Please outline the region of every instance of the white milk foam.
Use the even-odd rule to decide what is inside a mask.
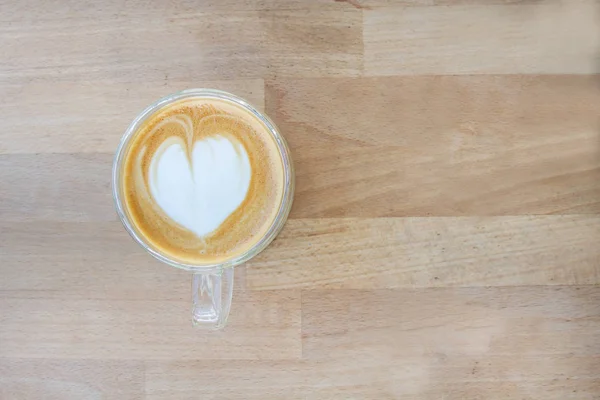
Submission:
[[[167,139],[152,157],[148,179],[151,193],[157,203],[171,219],[200,237],[206,236],[217,228],[241,205],[247,194],[251,178],[251,167],[248,155],[243,145],[223,136],[215,136],[195,142],[191,155],[192,163],[191,167],[185,151],[185,145],[180,138]]]

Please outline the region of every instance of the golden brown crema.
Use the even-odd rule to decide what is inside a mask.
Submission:
[[[134,228],[143,239],[169,258],[187,264],[207,264],[224,262],[246,252],[264,237],[274,221],[281,205],[285,182],[283,161],[275,139],[267,127],[249,111],[233,103],[211,98],[196,97],[177,101],[158,110],[145,121],[134,134],[125,151],[123,171],[120,178],[125,211]]]

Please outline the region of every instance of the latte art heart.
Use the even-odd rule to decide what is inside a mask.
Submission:
[[[195,142],[189,158],[182,140],[176,139],[167,140],[158,148],[151,161],[149,173],[149,185],[152,196],[161,208],[172,220],[200,237],[206,236],[218,228],[242,203],[246,197],[251,179],[251,167],[248,155],[242,144],[221,136],[215,136]]]
[[[285,185],[283,161],[276,139],[262,122],[244,108],[226,101],[210,98],[190,98],[176,102],[158,110],[144,121],[129,144],[120,183],[124,195],[126,212],[136,232],[157,251],[169,258],[185,264],[201,265],[222,263],[244,254],[266,235],[275,221],[282,202]]]

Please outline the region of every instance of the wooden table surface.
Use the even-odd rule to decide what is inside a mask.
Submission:
[[[600,399],[600,2],[591,0],[282,0],[82,1],[0,0],[0,399],[9,399],[495,399]],[[162,95],[193,87],[214,87],[246,97],[274,119],[290,143],[297,171],[297,192],[291,217],[276,242],[237,272],[230,323],[223,332],[194,331],[190,322],[190,275],[157,263],[129,238],[114,213],[110,185],[111,161],[121,134],[139,111]]]

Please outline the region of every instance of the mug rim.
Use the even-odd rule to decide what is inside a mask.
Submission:
[[[131,123],[120,140],[113,160],[112,175],[112,189],[113,199],[118,216],[129,235],[141,246],[156,259],[171,266],[188,271],[205,273],[215,269],[233,267],[249,260],[266,248],[282,229],[287,219],[292,205],[295,186],[295,175],[289,147],[276,126],[270,118],[255,108],[246,100],[233,94],[221,90],[205,88],[196,88],[179,91],[163,97],[146,107]],[[279,209],[271,225],[264,236],[255,244],[247,250],[237,256],[222,262],[215,263],[197,264],[183,263],[168,256],[152,246],[136,232],[124,209],[119,182],[122,170],[122,163],[129,142],[141,124],[154,113],[164,107],[176,101],[194,97],[212,98],[231,102],[243,108],[265,125],[275,140],[278,149],[283,162],[284,180],[283,193]]]

